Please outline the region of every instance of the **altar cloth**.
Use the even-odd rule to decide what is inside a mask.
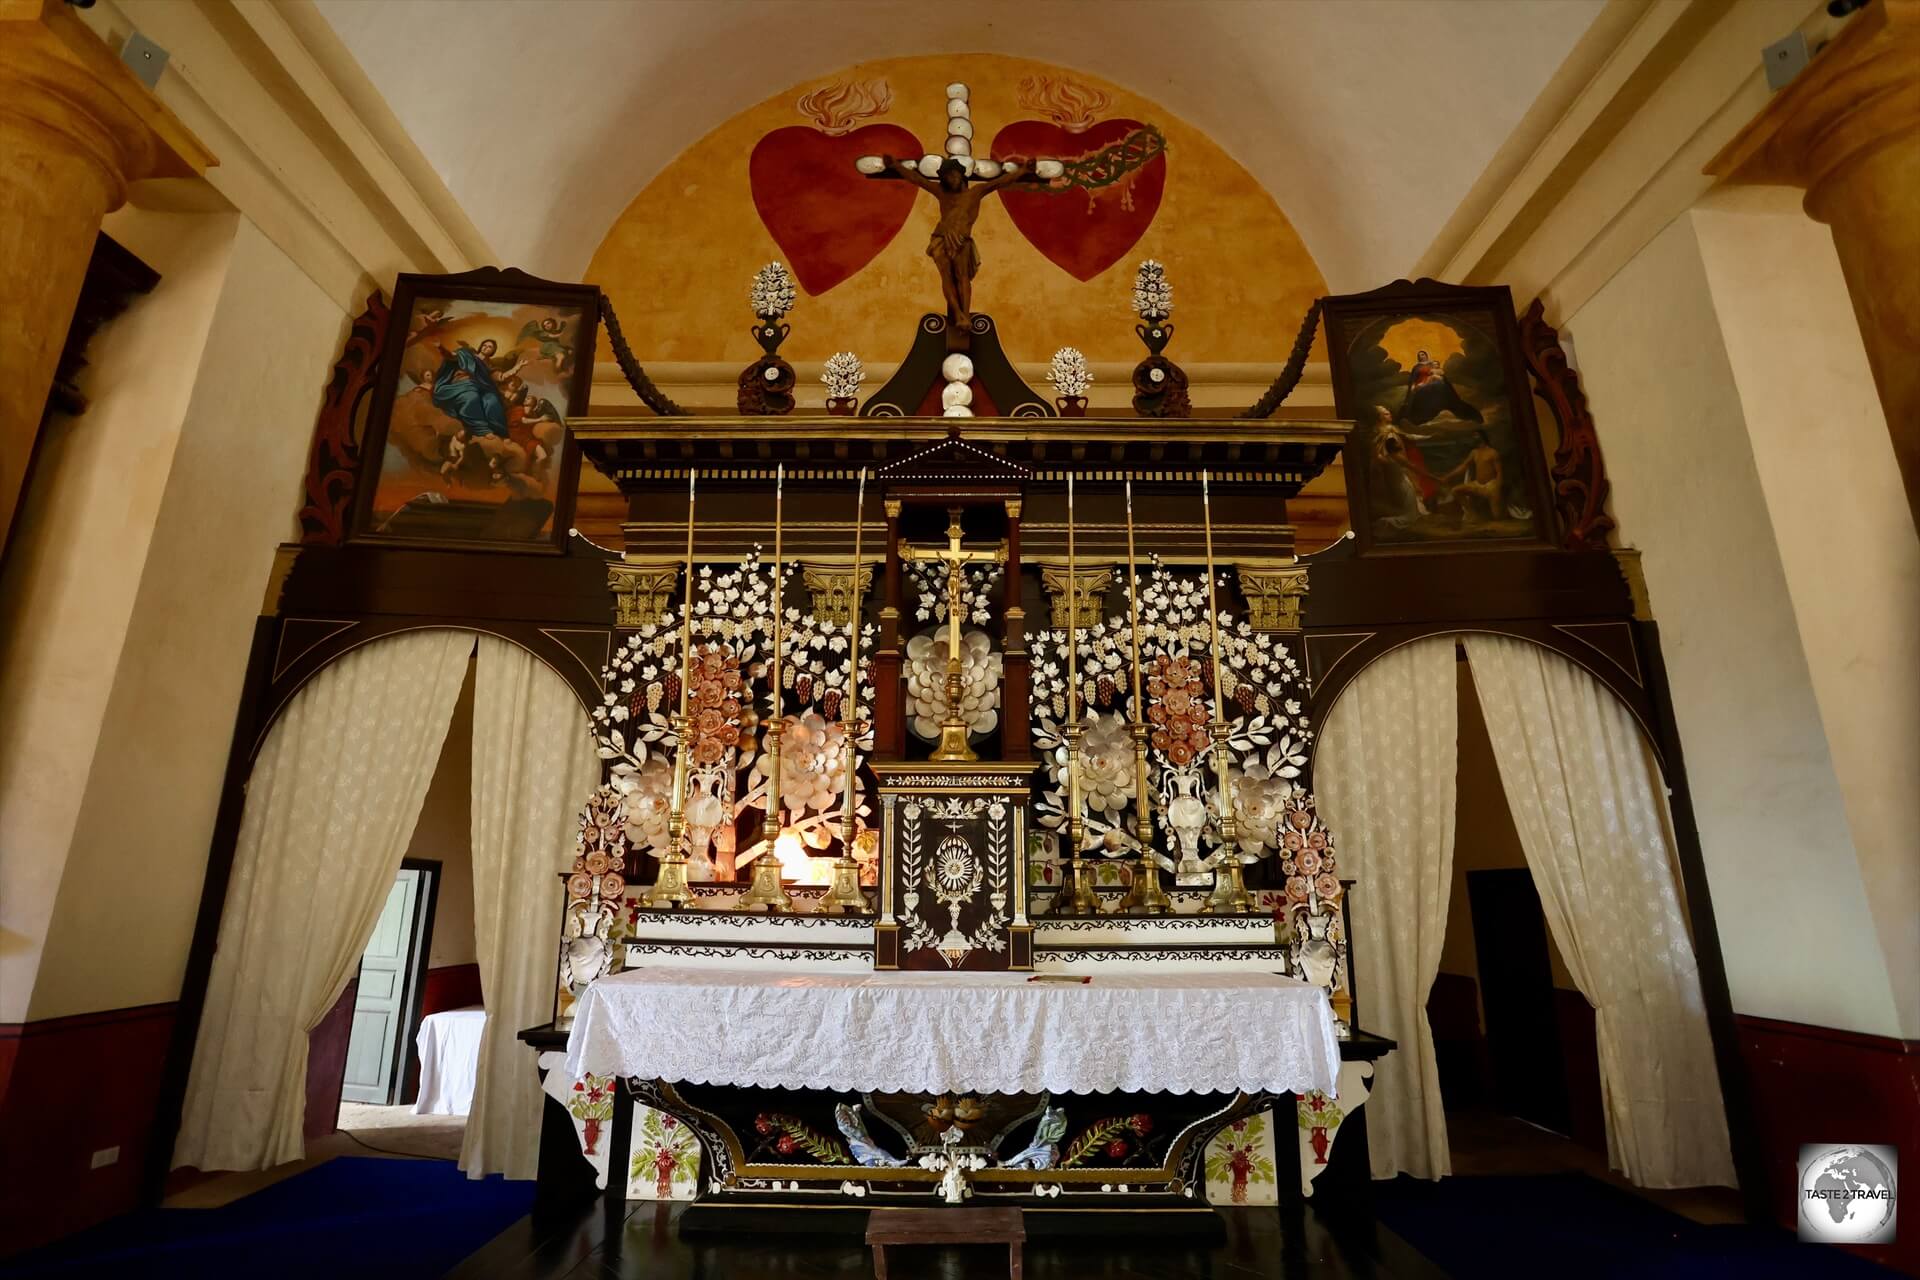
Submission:
[[[1325,991],[1293,979],[1258,972],[1098,975],[1088,983],[1029,982],[1027,973],[799,973],[777,970],[718,970],[661,966],[643,968],[596,980],[577,1004],[566,1057],[567,1079],[617,1075],[679,1083],[838,1091],[1024,1093],[1334,1091],[1341,1063],[1335,1025]]]

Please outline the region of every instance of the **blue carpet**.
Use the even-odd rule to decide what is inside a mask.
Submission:
[[[471,1181],[450,1162],[341,1156],[219,1209],[153,1209],[137,1211],[0,1266],[0,1277],[68,1276],[215,1277],[256,1275],[281,1280],[310,1277],[435,1277],[444,1273],[530,1211],[535,1184],[493,1178]]]
[[[1434,1182],[1403,1177],[1375,1184],[1377,1216],[1382,1223],[1437,1265],[1458,1277],[1550,1275],[1556,1280],[1633,1277],[1637,1280],[1707,1280],[1885,1280],[1894,1273],[1829,1247],[1800,1243],[1789,1233],[1772,1228],[1700,1225],[1583,1173],[1523,1177],[1450,1177]]]

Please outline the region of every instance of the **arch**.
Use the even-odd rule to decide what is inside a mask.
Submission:
[[[1568,660],[1591,675],[1631,713],[1664,776],[1671,771],[1644,678],[1643,653],[1632,623],[1610,622],[1630,644],[1631,670],[1622,663],[1622,654],[1612,653],[1577,635],[1570,635],[1563,625],[1540,622],[1491,622],[1407,628],[1387,628],[1361,633],[1338,633],[1358,637],[1356,642],[1337,651],[1324,672],[1314,670],[1312,640],[1330,638],[1309,634],[1304,645],[1312,688],[1311,708],[1315,735],[1309,751],[1308,778],[1320,744],[1320,730],[1330,723],[1332,711],[1349,687],[1382,656],[1421,640],[1477,634],[1503,635],[1523,640]]]
[[[283,618],[260,715],[246,749],[249,770],[274,725],[300,690],[319,673],[348,653],[391,636],[422,630],[451,630],[496,637],[528,652],[567,684],[589,716],[603,698],[599,672],[611,654],[612,634],[610,628],[542,626],[530,623],[487,623],[433,619],[363,619]]]

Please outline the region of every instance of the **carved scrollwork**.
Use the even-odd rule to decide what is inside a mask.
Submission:
[[[345,539],[361,459],[355,424],[362,404],[373,388],[391,316],[388,301],[377,291],[368,297],[364,311],[355,319],[328,384],[316,423],[305,484],[306,502],[299,514],[303,543],[336,545]]]
[[[1523,354],[1539,395],[1548,405],[1558,424],[1560,437],[1551,468],[1555,503],[1560,519],[1565,550],[1604,550],[1615,523],[1605,510],[1609,487],[1595,426],[1577,375],[1570,365],[1556,329],[1545,321],[1543,300],[1536,298],[1520,319],[1519,326]]]

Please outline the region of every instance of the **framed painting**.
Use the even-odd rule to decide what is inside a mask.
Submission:
[[[450,276],[403,274],[397,280],[389,327],[362,442],[353,531],[355,539],[449,547],[560,551],[572,516],[580,457],[565,424],[587,410],[600,311],[597,287],[549,282],[516,270],[486,269]]]
[[[1362,549],[1384,552],[1550,546],[1549,503],[1543,450],[1508,288],[1455,286],[1424,280],[1399,281],[1368,293],[1325,298],[1322,310],[1337,412],[1356,423],[1348,444],[1346,465],[1352,523]]]

